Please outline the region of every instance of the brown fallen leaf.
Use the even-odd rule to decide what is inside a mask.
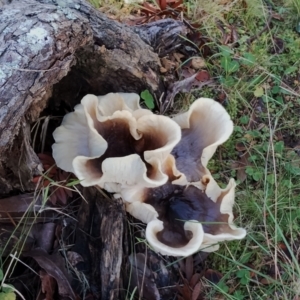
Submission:
[[[16,225],[19,221],[26,222],[35,222],[52,220],[58,213],[45,209],[50,206],[46,205],[42,206],[42,196],[37,196],[32,193],[28,193],[30,194],[25,194],[13,196],[6,198],[0,199],[0,213],[1,217],[0,219],[0,223],[7,223]],[[26,218],[23,217],[26,212]],[[41,210],[42,208],[42,212],[38,212]]]
[[[247,148],[244,143],[240,142],[238,142],[237,144],[236,142],[235,149],[240,152],[248,150],[247,149]]]
[[[189,67],[185,66],[184,69],[183,67],[180,73],[180,78],[181,78],[185,79],[190,77],[196,74],[196,71],[193,69]]]
[[[197,48],[198,51],[199,49],[201,53],[204,58],[208,56],[212,55],[212,51],[210,47],[207,45],[209,41],[209,39],[203,36],[201,32],[198,30],[193,30],[193,31],[187,34],[187,36],[188,40],[192,42]],[[192,24],[193,27],[198,28],[202,25],[199,24]]]
[[[183,0],[156,0],[156,5],[148,2],[143,2],[142,6],[141,13],[145,15],[145,19],[144,19],[143,23],[145,23],[162,19],[168,17],[168,18],[179,19],[180,15],[187,9],[183,6]]]
[[[280,21],[284,21],[284,17],[278,13],[277,13],[273,11],[271,13],[272,18],[277,20]]]
[[[42,269],[44,269],[47,274],[55,279],[58,287],[58,291],[60,296],[68,297],[73,300],[76,300],[76,296],[71,286],[67,277],[67,271],[65,267],[65,263],[63,259],[59,253],[49,255],[45,250],[41,249],[35,249],[23,256],[31,257],[37,262]]]
[[[168,70],[163,67],[160,67],[160,73],[162,73],[163,74],[168,72]]]
[[[192,297],[191,299],[194,300],[198,300],[202,298],[203,297],[199,298],[201,293],[203,289],[203,286],[201,282],[198,282],[194,288],[193,290]]]
[[[164,68],[168,71],[169,71],[175,68],[176,66],[174,62],[173,62],[169,59],[165,57],[163,57],[162,59],[161,57],[161,61],[163,68]]]
[[[211,282],[215,284],[216,284],[222,279],[223,275],[219,272],[211,269],[207,269],[204,274],[204,277]]]
[[[214,81],[208,80],[210,81],[201,82],[196,79],[198,73],[195,74],[183,80],[179,81],[176,82],[170,85],[167,91],[166,97],[160,107],[160,113],[163,114],[167,109],[173,105],[174,97],[180,92],[190,92],[190,90],[194,87],[199,89],[206,85],[210,85]]]
[[[50,154],[43,153],[39,153],[38,156],[42,164],[47,176],[48,177],[59,183],[60,186],[50,186],[49,196],[49,200],[54,206],[58,202],[66,206],[68,198],[72,196],[72,191],[64,187],[70,177],[70,173],[68,173],[62,170],[57,168],[54,160]],[[42,176],[34,177],[32,181],[37,184],[38,187],[46,187],[50,185],[50,181]]]
[[[79,262],[84,262],[84,260],[82,256],[76,252],[70,251],[67,252],[67,257],[69,262],[72,266],[76,266]]]
[[[176,52],[174,53],[173,54],[174,57],[178,63],[182,63],[181,59],[185,56],[184,55],[180,53]]]
[[[41,248],[45,250],[46,252],[50,252],[53,248],[53,244],[55,236],[56,224],[52,222],[48,222],[46,223],[42,223],[34,224],[31,229],[30,233],[33,237],[35,240],[35,248]]]
[[[41,270],[40,269],[39,274],[41,281],[41,290],[44,295],[44,299],[47,300],[54,300],[54,294],[57,287],[57,285],[55,279],[48,274],[43,270]]]
[[[264,285],[269,285],[273,283],[275,281],[267,278],[262,278],[259,282]]]
[[[188,283],[187,279],[183,278],[183,285],[178,285],[177,287],[178,293],[179,291],[181,298],[182,296],[182,299],[186,300],[190,300],[192,296],[192,290],[189,285],[189,281]]]
[[[237,174],[237,178],[240,182],[244,182],[246,180],[247,176],[246,171],[246,167],[251,165],[250,161],[249,163],[249,159],[250,155],[248,151],[241,156],[239,161],[238,162]]]
[[[131,279],[130,284],[132,291],[137,286],[140,297],[146,300],[157,300],[161,299],[160,294],[157,288],[156,284],[154,280],[154,273],[148,268],[147,264],[147,260],[146,256],[142,253],[137,253],[129,255],[129,260],[131,265],[133,269],[131,275]]]
[[[206,82],[210,80],[210,76],[209,74],[206,70],[202,70],[198,72],[196,76],[196,79],[201,82]]]
[[[196,285],[197,285],[200,280],[201,276],[201,274],[197,273],[193,274],[193,275],[190,281],[190,286],[194,289]]]
[[[270,50],[268,51],[272,54],[280,54],[284,52],[285,48],[284,40],[280,38],[276,37],[273,37],[273,44]]]
[[[239,41],[239,36],[238,34],[235,26],[231,25],[230,27],[230,31],[231,43],[237,43],[238,39]]]
[[[226,102],[227,98],[227,97],[226,93],[222,91],[223,92],[219,92],[216,99],[219,103],[224,104]]]

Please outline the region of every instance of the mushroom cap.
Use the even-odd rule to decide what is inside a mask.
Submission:
[[[53,156],[58,166],[64,170],[72,172],[80,179],[83,186],[97,185],[111,192],[119,192],[120,187],[134,187],[139,188],[160,186],[168,180],[168,175],[164,173],[164,163],[169,157],[170,153],[181,137],[181,132],[179,126],[169,118],[152,114],[149,110],[141,109],[138,103],[139,97],[135,94],[110,94],[104,96],[87,95],[83,98],[80,104],[75,107],[75,111],[66,115],[60,127],[56,129],[53,135],[56,142],[53,146]]]
[[[233,131],[233,124],[226,110],[218,103],[211,99],[201,98],[194,102],[188,111],[173,118],[180,126],[182,130],[182,140],[173,148],[171,160],[176,160],[176,168],[168,169],[169,181],[160,187],[139,190],[127,189],[122,190],[123,200],[133,203],[126,203],[126,210],[135,217],[148,224],[146,231],[146,238],[154,250],[162,254],[176,256],[189,255],[199,250],[210,252],[218,250],[219,242],[238,239],[242,239],[246,233],[245,229],[236,227],[233,223],[233,213],[235,181],[231,179],[226,189],[221,189],[211,175],[206,165],[218,146],[227,140]],[[202,233],[201,238],[193,236],[199,231],[193,223],[192,238],[186,233],[185,224],[191,223],[191,219],[202,226]],[[182,185],[181,190],[178,186]]]
[[[164,225],[162,221],[158,220],[154,220],[149,222],[146,229],[146,238],[148,242],[155,252],[157,252],[163,255],[176,256],[188,256],[193,254],[198,251],[200,246],[202,243],[204,236],[202,225],[198,222],[193,220],[184,223],[184,231],[192,233],[192,237],[187,244],[177,247],[173,247],[169,246],[157,239],[157,235],[164,229]],[[176,238],[176,235],[174,235],[173,238]]]
[[[200,249],[205,252],[212,252],[218,250],[219,246],[218,243],[224,241],[238,240],[243,239],[246,235],[246,230],[243,228],[239,228],[235,226],[234,221],[233,208],[235,196],[235,188],[236,184],[234,179],[230,179],[229,183],[225,189],[220,189],[215,180],[210,176],[209,182],[206,187],[206,194],[215,202],[220,201],[220,212],[222,216],[227,215],[227,220],[223,220],[224,226],[221,224],[222,220],[218,221],[221,223],[217,227],[215,232],[209,231],[205,232],[203,241],[202,245]]]
[[[228,139],[232,133],[233,129],[233,123],[224,107],[219,103],[212,99],[206,98],[198,98],[191,106],[188,111],[180,114],[174,117],[173,120],[178,123],[182,130],[182,137],[179,143],[174,148],[172,153],[176,160],[176,168],[185,175],[186,179],[185,184],[189,182],[196,182],[201,180],[202,176],[209,173],[206,167],[208,162],[215,152],[217,147]],[[174,183],[179,184],[183,181],[181,176],[180,181],[174,181]]]
[[[197,251],[201,250],[205,252],[210,252],[218,250],[220,242],[240,239],[244,238],[246,233],[245,229],[236,227],[233,223],[234,215],[233,217],[234,194],[235,182],[231,179],[226,189],[221,189],[211,175],[205,175],[202,181],[184,186],[175,185],[170,182],[159,187],[145,189],[138,195],[143,202],[136,201],[132,203],[126,203],[126,210],[136,218],[147,224],[146,234],[146,238],[154,250],[164,255],[180,256],[182,255],[187,256]],[[188,230],[186,226],[190,226]]]
[[[154,220],[157,220],[158,216],[158,213],[152,205],[145,203],[137,201],[131,203],[125,202],[126,210],[127,212],[137,219],[147,224]]]
[[[247,232],[242,228],[237,228],[233,223],[233,213],[235,181],[231,179],[226,189],[221,189],[211,175],[206,165],[218,146],[227,140],[233,131],[233,125],[229,115],[223,107],[212,99],[200,98],[193,103],[188,111],[171,119],[164,116],[155,115],[150,111],[139,107],[139,95],[122,93],[116,94],[111,93],[103,96],[86,95],[72,113],[66,115],[61,125],[53,134],[56,142],[53,146],[53,156],[59,168],[72,172],[80,179],[83,186],[98,185],[110,192],[119,193],[125,202],[127,212],[147,224],[146,238],[155,251],[164,255],[181,256],[188,256],[199,250],[209,252],[218,250],[218,242],[243,238]]]

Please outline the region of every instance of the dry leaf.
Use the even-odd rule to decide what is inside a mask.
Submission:
[[[196,57],[191,60],[191,64],[192,68],[197,69],[195,70],[201,69],[206,67],[206,64],[204,59],[200,57]]]
[[[47,221],[52,218],[58,214],[56,212],[45,209],[49,205],[43,206],[43,212],[39,212],[42,206],[42,196],[35,197],[33,193],[25,194],[13,196],[6,198],[0,199],[0,213],[1,217],[0,219],[0,223],[12,223],[14,224],[20,221],[27,222],[31,220],[36,222],[43,221]],[[26,213],[26,217],[24,220],[24,213]]]
[[[192,291],[187,280],[184,277],[183,282],[184,282],[182,286],[177,286],[177,289],[183,298],[185,300],[190,300],[192,296]]]
[[[190,281],[190,286],[194,289],[196,285],[200,280],[201,276],[199,273],[195,273],[195,275],[194,273]]]
[[[198,282],[195,287],[192,294],[192,300],[196,300],[199,299],[200,294],[203,288],[203,286],[201,282]]]
[[[84,262],[84,260],[81,255],[76,252],[70,251],[67,252],[67,257],[69,262],[72,266],[76,266],[78,263],[83,262]]]
[[[163,57],[162,59],[161,57],[161,62],[163,67],[168,71],[173,69],[175,67],[175,63],[173,62],[169,59],[165,57]]]
[[[260,281],[260,283],[264,285],[268,285],[273,283],[273,280],[271,280],[267,278],[262,278]]]
[[[279,21],[284,21],[284,20],[283,16],[273,11],[271,12],[272,18],[273,18]]]
[[[215,284],[216,284],[222,279],[223,275],[219,272],[211,269],[207,269],[204,274],[204,277],[211,282]]]
[[[61,187],[51,186],[49,190],[49,200],[54,206],[58,202],[66,206],[68,198],[72,196],[72,192],[62,186],[67,182],[67,181],[70,176],[70,174],[64,171],[57,168],[54,160],[50,154],[40,153],[39,152],[38,156],[42,164],[47,176],[52,179],[56,182],[60,182]],[[49,186],[50,181],[40,176],[33,178],[33,182],[37,184],[40,188]]]
[[[142,253],[138,253],[129,255],[129,260],[132,267],[131,279],[130,284],[132,291],[136,287],[138,287],[138,290],[141,297],[146,300],[158,300],[161,298],[154,279],[154,273],[148,268],[147,264],[147,260],[146,256]]]
[[[175,52],[174,54],[173,52],[173,55],[177,62],[179,63],[183,62],[180,60],[185,56],[183,54]]]
[[[216,99],[219,103],[224,104],[226,102],[227,98],[227,96],[225,92],[219,92],[217,96],[217,99]]]
[[[246,167],[251,165],[251,164],[248,159],[249,159],[250,155],[247,151],[246,153],[241,156],[239,161],[236,163],[238,163],[237,170],[237,178],[240,182],[244,182],[246,180],[247,176],[246,171]]]
[[[237,143],[236,143],[235,147],[237,151],[242,152],[242,151],[246,151],[247,149],[247,148],[244,143],[240,142],[239,142]]]
[[[199,89],[203,87],[204,85],[208,85],[212,83],[212,81],[208,81],[202,82],[196,79],[198,73],[197,73],[192,76],[180,81],[178,81],[170,85],[167,91],[167,94],[165,99],[163,103],[160,108],[160,113],[164,113],[170,106],[172,106],[174,98],[178,92],[188,92],[194,87]]]
[[[210,76],[208,72],[205,70],[201,70],[203,71],[199,71],[196,76],[196,79],[201,82],[205,82],[210,80]]]
[[[236,29],[235,26],[231,25],[230,27],[231,31],[230,37],[231,35],[231,41],[232,43],[236,43],[239,39],[239,37]]]
[[[34,249],[24,256],[32,257],[39,265],[48,274],[56,280],[58,287],[59,294],[64,297],[68,297],[73,300],[76,300],[76,296],[67,278],[67,271],[65,268],[65,263],[62,257],[58,253],[50,255],[42,249]]]
[[[57,285],[55,279],[48,274],[43,270],[41,270],[40,269],[39,274],[41,281],[41,289],[43,294],[45,294],[45,300],[54,300],[53,296],[55,292]]]
[[[268,51],[272,54],[280,54],[284,52],[285,48],[285,44],[283,39],[277,37],[273,37],[273,43],[271,49]]]

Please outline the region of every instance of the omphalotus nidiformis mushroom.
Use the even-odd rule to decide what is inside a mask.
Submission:
[[[75,111],[66,115],[60,127],[56,129],[53,135],[56,142],[53,146],[53,156],[58,166],[67,171],[72,172],[80,179],[83,186],[97,185],[111,192],[116,192],[122,187],[132,187],[136,186],[147,187],[157,187],[167,182],[168,177],[163,171],[164,163],[174,147],[180,140],[181,136],[180,127],[168,117],[156,115],[148,110],[139,108],[139,96],[135,94],[109,94],[105,96],[97,97],[93,95],[88,95],[83,98],[80,104],[75,107]]]
[[[229,138],[233,129],[233,124],[226,110],[218,103],[211,99],[201,98],[195,101],[187,112],[178,115],[173,118],[153,114],[150,110],[140,108],[138,94],[112,93],[104,96],[87,95],[82,99],[81,103],[75,107],[75,111],[66,115],[60,127],[55,130],[54,135],[53,156],[58,166],[64,170],[72,172],[80,179],[83,186],[97,185],[113,193],[118,193],[126,203],[126,210],[135,217],[148,224],[146,231],[146,238],[155,251],[165,255],[186,256],[199,250],[214,251],[218,249],[218,242],[226,240],[241,239],[246,235],[245,229],[234,227],[232,209],[234,202],[234,194],[235,182],[231,180],[226,188],[222,190],[215,181],[207,168],[207,164],[218,146]]]

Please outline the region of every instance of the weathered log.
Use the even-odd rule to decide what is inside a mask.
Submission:
[[[183,22],[170,19],[163,19],[153,23],[144,24],[139,26],[133,27],[134,32],[138,33],[138,34],[142,40],[153,48],[155,52],[161,57],[180,48],[188,31]]]
[[[174,33],[184,33],[184,26],[180,23],[169,21],[165,31],[161,25],[157,26],[160,30],[151,31],[147,25],[136,29],[137,34],[129,27],[109,19],[86,2],[81,0],[64,1],[52,0],[23,0],[0,6],[0,195],[8,193],[13,189],[26,190],[32,190],[33,186],[31,182],[32,176],[37,175],[41,169],[40,163],[30,144],[30,124],[36,121],[45,107],[58,108],[63,101],[70,111],[86,93],[103,94],[110,92],[140,92],[145,89],[150,90],[158,98],[164,90],[164,85],[159,75],[160,61],[158,56],[144,40],[151,44],[155,39],[155,32],[170,42],[174,37]],[[171,27],[170,38],[166,38]],[[155,43],[155,50],[161,44]]]
[[[84,190],[84,197],[88,202],[82,202],[78,215],[78,224],[76,236],[76,243],[72,250],[78,253],[83,257],[83,261],[76,267],[83,272],[88,279],[91,290],[95,299],[124,299],[120,295],[122,288],[120,281],[121,279],[121,268],[123,256],[123,243],[125,219],[125,212],[124,205],[121,199],[107,199],[98,191],[94,188],[89,188]]]

